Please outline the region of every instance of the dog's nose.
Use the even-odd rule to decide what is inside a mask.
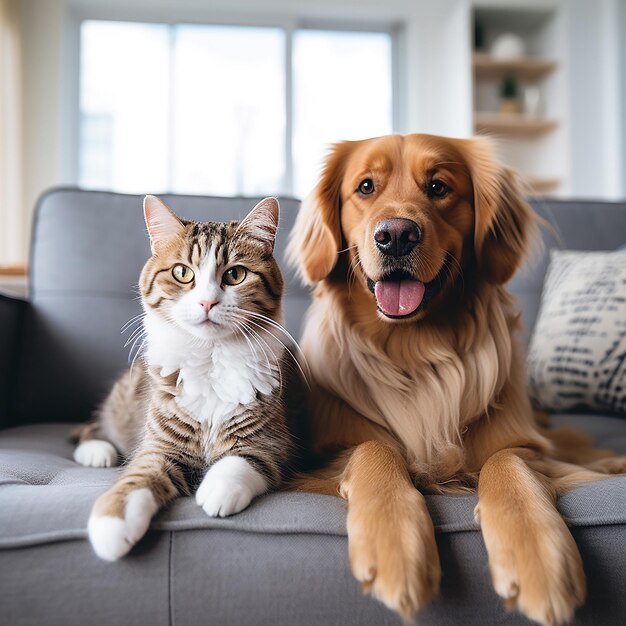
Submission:
[[[421,240],[422,236],[421,230],[417,223],[408,219],[392,218],[381,221],[377,225],[374,232],[374,238],[377,248],[384,254],[398,258],[409,254],[418,244]]]

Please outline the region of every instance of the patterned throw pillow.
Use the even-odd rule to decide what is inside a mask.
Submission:
[[[626,414],[626,252],[585,252],[552,250],[543,290],[540,310],[530,344],[528,360],[530,391],[536,405],[546,410],[563,411],[578,409]]]

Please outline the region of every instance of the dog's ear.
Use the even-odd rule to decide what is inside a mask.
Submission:
[[[468,153],[466,161],[471,174],[474,193],[475,224],[474,229],[474,246],[477,266],[482,276],[491,284],[502,284],[508,282],[523,262],[532,237],[536,230],[536,216],[525,200],[521,182],[516,172],[498,163],[494,156],[493,144],[486,138],[467,140]]]
[[[288,257],[291,263],[296,266],[307,283],[314,284],[324,279],[331,273],[337,262],[342,241],[340,221],[341,201],[341,187],[344,175],[346,161],[356,142],[346,141],[334,145],[326,160],[319,183],[311,195],[304,200],[291,233],[288,249]]]

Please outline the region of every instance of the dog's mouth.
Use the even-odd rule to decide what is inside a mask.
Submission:
[[[396,270],[386,274],[379,280],[375,281],[367,277],[367,286],[375,297],[379,311],[389,318],[395,319],[406,318],[421,312],[438,292],[441,286],[440,276],[438,275],[431,281],[427,283],[422,282],[404,270]]]

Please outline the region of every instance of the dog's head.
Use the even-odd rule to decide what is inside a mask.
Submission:
[[[353,271],[358,285],[370,292],[381,319],[396,321],[423,319],[459,292],[460,286],[484,281],[496,284],[507,283],[521,263],[534,222],[533,212],[524,201],[515,173],[494,161],[490,143],[483,139],[452,139],[426,135],[394,135],[362,141],[345,142],[335,145],[327,159],[320,181],[311,198],[304,202],[292,234],[290,253],[308,283],[351,280]]]

